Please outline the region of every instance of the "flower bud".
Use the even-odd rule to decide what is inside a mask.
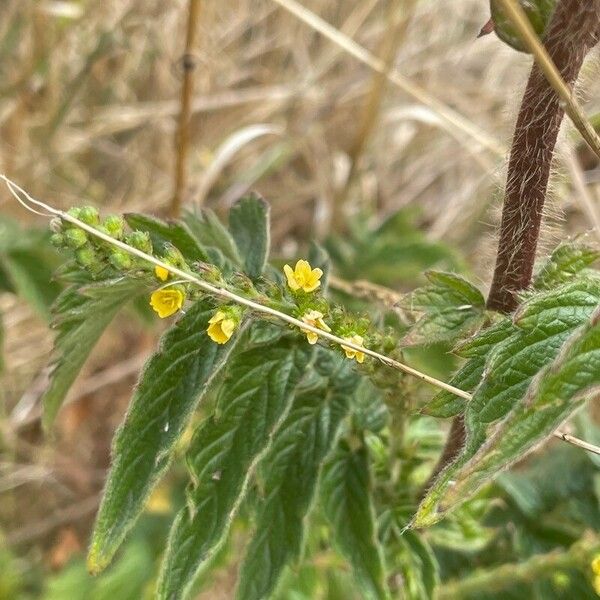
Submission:
[[[121,271],[131,269],[132,265],[132,259],[130,255],[124,251],[119,249],[115,249],[110,253],[109,260],[112,266],[116,269]]]
[[[78,264],[83,267],[89,269],[99,264],[99,260],[98,256],[95,251],[91,246],[87,245],[87,246],[81,248],[75,252],[75,257]]]
[[[69,228],[64,234],[64,238],[67,245],[73,249],[77,249],[80,248],[86,244],[88,240],[86,232],[81,229],[77,228]]]
[[[109,215],[104,221],[103,225],[110,236],[117,239],[121,239],[123,235],[124,229],[124,222],[122,217],[117,215]]]
[[[58,248],[62,248],[65,244],[65,239],[63,234],[59,233],[55,233],[50,236],[50,243],[54,246]]]
[[[79,215],[79,219],[83,222],[90,226],[94,226],[99,224],[99,214],[98,210],[94,207],[90,206],[85,206],[80,209]]]
[[[168,263],[178,267],[182,268],[187,266],[186,262],[183,256],[179,250],[173,244],[167,243],[164,248],[163,260]]]
[[[67,214],[74,218],[79,219],[79,217],[81,209],[78,207],[71,207],[67,212]]]
[[[151,240],[148,232],[138,231],[140,230],[136,230],[126,235],[125,240],[127,244],[147,254],[153,254],[153,248]]]
[[[50,220],[49,226],[50,230],[54,232],[55,233],[61,233],[63,230],[63,223],[61,218],[59,217],[55,217]]]

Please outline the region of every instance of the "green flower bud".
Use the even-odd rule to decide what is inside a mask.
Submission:
[[[78,207],[71,207],[67,212],[67,214],[77,219],[79,219],[79,217],[81,209]]]
[[[74,249],[80,248],[86,244],[88,240],[86,232],[81,229],[77,228],[69,228],[64,234],[66,245]]]
[[[80,209],[79,216],[80,220],[88,225],[93,226],[99,224],[99,214],[98,210],[94,207],[90,206],[85,206]]]
[[[174,266],[182,268],[187,266],[185,259],[181,253],[174,245],[167,243],[164,248],[163,260]]]
[[[124,222],[121,216],[114,215],[110,215],[105,219],[103,224],[110,236],[117,239],[121,239],[123,235],[124,229]]]
[[[148,254],[153,254],[153,248],[149,233],[137,230],[136,230],[126,235],[125,240],[127,244],[139,250]]]
[[[65,244],[65,239],[63,234],[59,233],[55,233],[50,237],[50,241],[52,245],[58,248],[62,248]]]
[[[109,257],[109,261],[114,268],[118,270],[127,270],[131,269],[132,265],[132,259],[130,255],[124,251],[119,249],[114,249],[111,253]]]
[[[88,245],[76,251],[75,256],[77,263],[81,266],[85,268],[90,269],[95,266],[99,264],[99,259],[97,254],[91,246]]]

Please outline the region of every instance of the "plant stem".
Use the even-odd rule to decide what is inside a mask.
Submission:
[[[538,64],[534,62],[522,101],[514,133],[508,168],[495,270],[487,304],[489,309],[505,313],[513,312],[518,303],[518,292],[527,288],[531,280],[555,145],[564,114],[563,103]],[[600,1],[560,0],[550,22],[544,43],[548,56],[556,66],[563,80],[572,89],[587,53],[597,44],[600,32]],[[428,488],[436,476],[457,456],[464,444],[466,434],[463,416],[457,416],[453,421],[445,447],[424,489]]]
[[[467,597],[476,597],[482,594],[498,593],[512,586],[532,583],[542,578],[551,576],[562,570],[577,569],[588,569],[591,562],[600,549],[600,542],[595,535],[587,535],[564,551],[552,551],[548,553],[534,555],[524,562],[514,564],[510,563],[488,570],[478,570],[461,580],[446,582],[439,589],[435,600],[457,600]]]
[[[190,135],[191,109],[194,85],[194,71],[196,66],[193,54],[196,39],[198,16],[200,9],[200,0],[189,0],[189,7],[186,36],[185,49],[182,61],[183,71],[183,80],[180,99],[180,113],[174,143],[176,154],[174,181],[174,190],[169,211],[170,217],[177,218],[180,214],[187,183],[187,166],[190,142]]]
[[[536,62],[532,68],[516,124],[509,163],[494,277],[487,303],[488,308],[505,313],[513,312],[518,302],[517,293],[528,287],[531,279],[555,145],[564,114],[564,104],[546,77],[541,67]],[[563,80],[572,88],[587,53],[597,43],[600,30],[600,0],[585,2],[578,0],[562,0],[558,4],[549,26],[545,41],[547,53],[558,69]]]

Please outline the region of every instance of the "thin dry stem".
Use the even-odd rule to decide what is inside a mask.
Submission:
[[[170,217],[177,218],[180,214],[182,205],[187,186],[187,166],[190,143],[190,125],[192,113],[192,102],[194,86],[195,59],[193,55],[196,41],[198,16],[200,11],[200,0],[189,0],[189,8],[185,47],[185,52],[182,59],[183,79],[181,91],[179,120],[174,143],[176,151],[176,158],[174,184],[174,191],[170,207]]]
[[[10,191],[20,204],[28,210],[32,210],[38,214],[45,214],[32,208],[30,203],[46,211],[47,215],[56,216],[75,225],[96,237],[108,243],[164,269],[214,295],[247,307],[257,312],[269,315],[295,326],[305,331],[310,331],[340,346],[344,346],[363,353],[376,359],[386,365],[467,400],[473,399],[471,394],[419,371],[392,358],[312,326],[289,315],[267,306],[255,302],[221,287],[209,283],[174,266],[164,262],[100,231],[63,211],[57,209],[32,197],[18,185],[4,175],[0,175],[0,179],[4,180]],[[555,436],[570,443],[574,440],[578,441],[578,446],[600,455],[600,448],[594,446],[562,432],[554,432]]]

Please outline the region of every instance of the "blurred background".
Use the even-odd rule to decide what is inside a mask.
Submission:
[[[293,259],[315,238],[331,252],[338,289],[362,279],[402,293],[422,283],[421,272],[431,267],[464,272],[485,289],[490,282],[506,158],[514,119],[531,60],[500,42],[494,34],[477,37],[490,15],[486,0],[302,0],[303,13],[291,14],[294,4],[271,0],[199,1],[194,44],[185,48],[190,2],[147,0],[90,1],[2,0],[0,7],[0,170],[36,197],[59,208],[89,203],[107,212],[143,211],[165,216],[173,213],[174,196],[186,207],[204,206],[223,216],[234,201],[252,189],[262,194],[272,206],[272,252]],[[126,314],[105,334],[73,390],[50,438],[41,432],[39,398],[47,380],[53,335],[48,326],[49,306],[61,287],[50,275],[61,260],[47,243],[44,220],[26,212],[0,188],[0,312],[3,325],[0,432],[0,598],[139,598],[150,592],[170,517],[180,503],[186,476],[178,465],[150,502],[147,511],[114,568],[93,582],[86,574],[83,557],[109,460],[110,439],[124,412],[139,369],[155,345],[161,324]],[[522,506],[511,494],[517,484],[509,481],[496,495],[514,510],[494,535],[514,541],[515,520],[534,521],[556,512],[569,522],[561,529],[553,521],[549,547],[575,539],[587,528],[600,526],[598,468],[587,455],[554,445],[544,460],[581,464],[574,486],[537,494]],[[598,223],[600,168],[567,127],[560,140],[542,249],[550,248],[560,239],[590,231]],[[490,540],[492,524],[480,531],[460,530],[444,547],[466,551],[465,564],[476,564],[478,553]],[[235,580],[235,559],[218,571],[199,598],[230,598]],[[587,114],[600,113],[596,57],[588,62],[580,82]],[[444,349],[412,358],[431,374],[447,378],[455,364]],[[177,134],[185,78],[193,80],[185,135]],[[444,422],[431,429],[433,457],[443,441]],[[535,469],[544,491],[554,462]],[[177,184],[177,160],[187,168]],[[324,30],[313,14],[331,26]]]

